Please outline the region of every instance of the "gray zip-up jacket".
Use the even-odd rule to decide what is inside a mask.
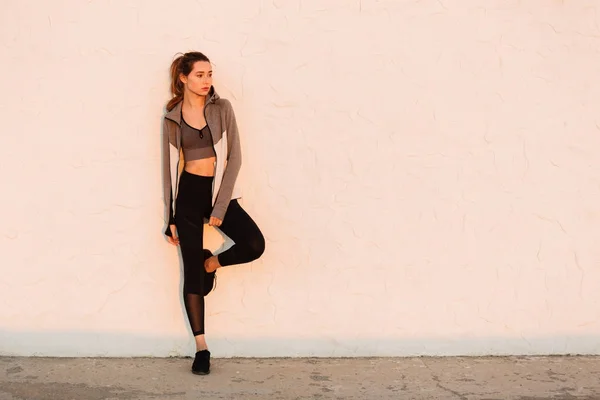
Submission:
[[[241,197],[241,191],[237,183],[237,179],[242,160],[240,142],[237,124],[231,103],[226,99],[221,98],[212,86],[206,98],[204,109],[205,119],[210,130],[216,155],[215,176],[213,181],[212,200],[213,209],[211,215],[222,220],[224,219],[230,200]],[[181,144],[181,112],[182,102],[179,102],[171,111],[165,114],[162,127],[163,185],[165,208],[165,221],[167,225],[166,234],[170,236],[170,229],[168,225],[175,223],[175,198],[177,197],[179,178],[184,165]]]

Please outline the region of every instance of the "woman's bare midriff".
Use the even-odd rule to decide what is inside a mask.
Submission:
[[[192,174],[203,176],[211,176],[211,177],[215,175],[215,163],[216,157],[212,157],[210,158],[190,161],[185,163],[184,169],[188,172]]]

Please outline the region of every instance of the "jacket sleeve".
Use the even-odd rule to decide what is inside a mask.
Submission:
[[[227,140],[227,162],[223,177],[211,215],[223,221],[230,202],[235,183],[241,167],[242,160],[240,140],[235,114],[232,106],[229,100],[223,99],[224,102]]]
[[[163,118],[162,131],[162,170],[163,192],[165,210],[164,211],[164,220],[167,225],[165,233],[166,235],[171,236],[170,225],[175,223],[173,212],[173,198],[172,191],[171,172],[170,147],[171,145],[169,141],[169,130],[166,122]]]

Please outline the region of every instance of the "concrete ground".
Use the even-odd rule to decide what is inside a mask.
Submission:
[[[198,377],[190,372],[192,358],[38,358],[0,357],[0,400],[38,400],[165,399],[403,399],[509,399],[530,400],[553,399],[600,399],[600,357],[493,357],[471,358],[362,358],[232,359],[214,359],[211,375]]]

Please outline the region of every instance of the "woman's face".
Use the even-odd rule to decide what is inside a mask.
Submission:
[[[208,93],[212,84],[212,70],[210,62],[200,61],[195,62],[192,70],[188,76],[181,75],[180,78],[188,90],[197,95],[202,96],[206,96]]]

